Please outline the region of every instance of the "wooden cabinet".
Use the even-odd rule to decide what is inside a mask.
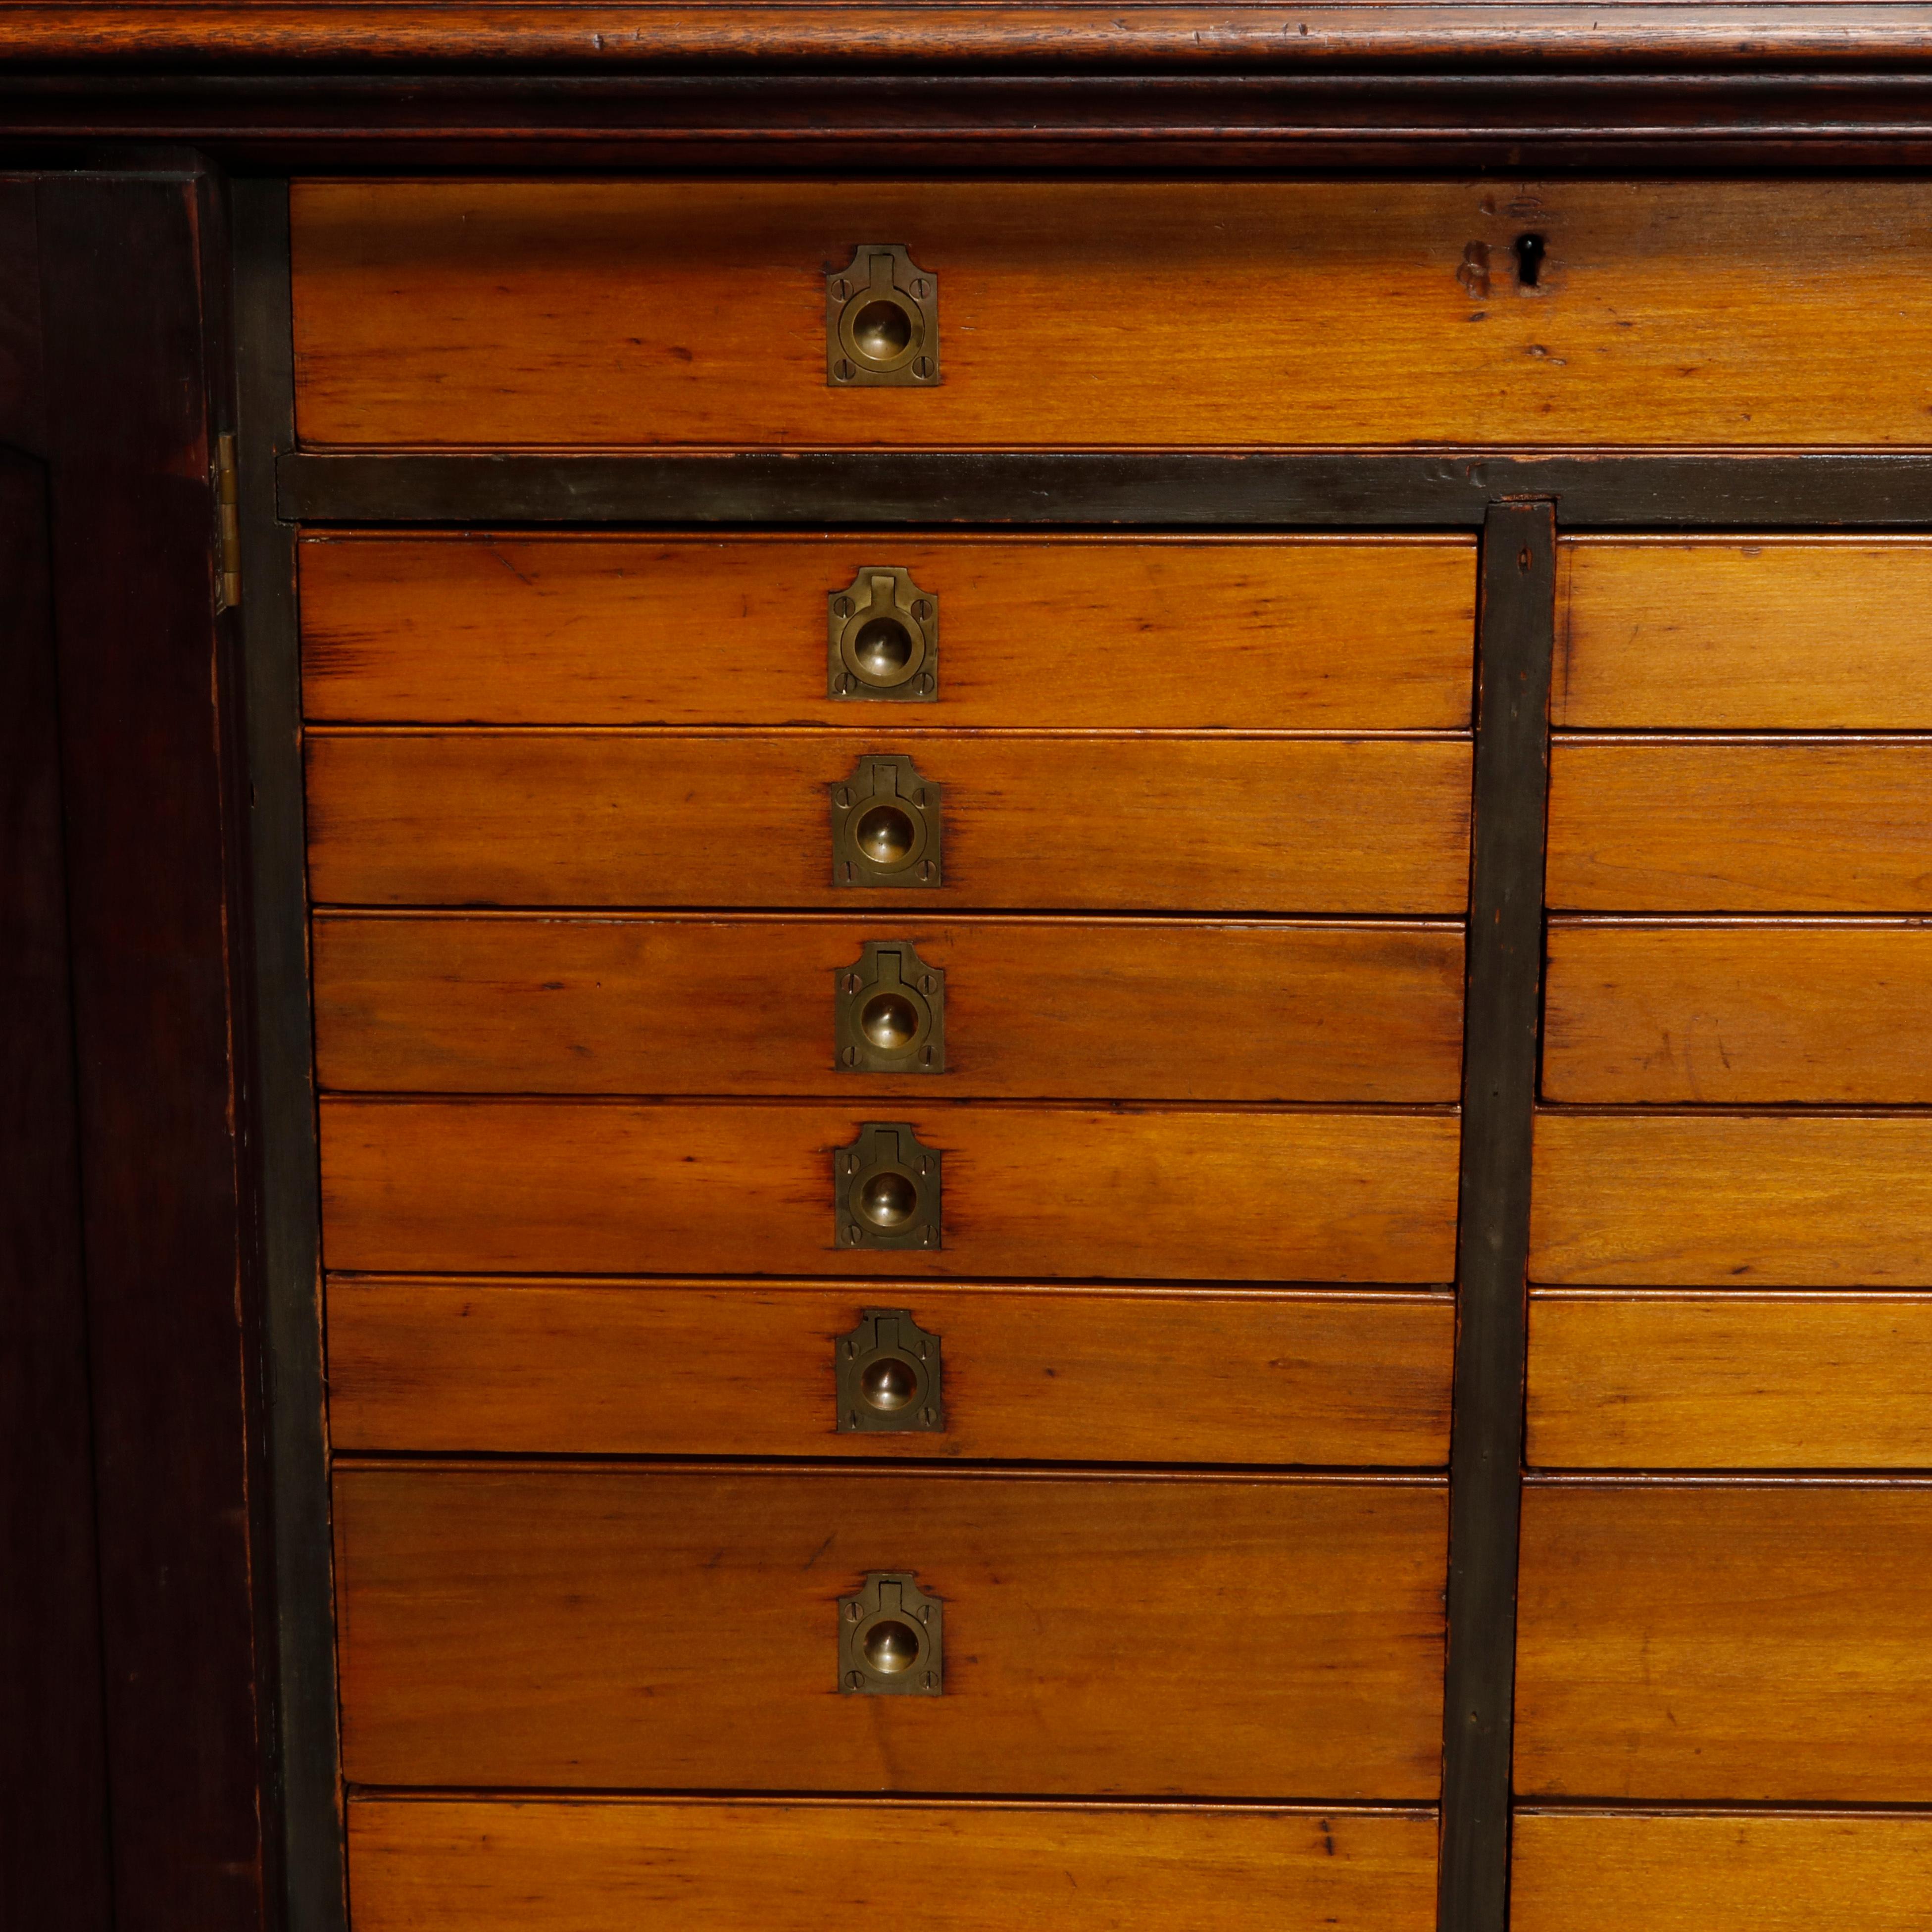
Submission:
[[[1922,1016],[1932,986],[1932,314],[1923,12],[1899,1],[1084,8],[125,4],[4,8],[0,119],[47,171],[0,182],[0,822],[10,1159],[0,1220],[26,1242],[5,1317],[8,1573],[0,1592],[0,1919],[88,1932],[588,1932],[917,1922],[933,1931],[1918,1932],[1932,1880],[1932,1071]]]
[[[295,586],[343,1784],[358,1928],[827,1923],[890,1908],[855,1846],[892,1845],[946,1930],[1052,1920],[1180,1932],[1211,1894],[1240,1923],[1501,1931],[1514,1791],[1518,1924],[1562,1932],[1624,1912],[1684,1924],[1744,1841],[1711,1838],[1724,1805],[1753,1805],[1751,1857],[1797,1862],[1789,1896],[1833,1916],[1806,1807],[1932,1804],[1919,1736],[1932,1134],[1918,1028],[1929,842],[1922,537],[1824,533],[1838,476],[1883,494],[1922,417],[1916,190],[1902,182],[940,179],[861,185],[804,177],[298,180],[288,200]],[[1629,1849],[1649,1806],[1676,1807],[1654,1870]],[[1842,1910],[1889,1932],[1884,1886]]]

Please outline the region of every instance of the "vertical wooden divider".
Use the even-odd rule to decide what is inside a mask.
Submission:
[[[1525,1300],[1543,939],[1543,885],[1548,768],[1548,705],[1555,628],[1555,508],[1550,501],[1492,504],[1483,525],[1478,623],[1478,718],[1475,758],[1457,1268],[1458,1318],[1454,1380],[1438,1932],[1504,1932],[1508,1920],[1513,1684],[1526,1336]]]
[[[274,1737],[285,1932],[344,1932],[347,1912],[338,1734],[331,1519],[322,1302],[320,1178],[311,1052],[295,526],[278,516],[275,464],[296,440],[287,188],[285,179],[240,179],[231,184],[242,588],[250,800],[248,832],[252,876],[252,946],[257,993],[253,1070],[263,1246],[263,1298],[278,1665]]]

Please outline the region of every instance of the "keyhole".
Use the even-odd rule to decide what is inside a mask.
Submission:
[[[1546,248],[1546,238],[1540,234],[1528,232],[1517,236],[1511,245],[1516,260],[1518,280],[1522,287],[1537,287]]]

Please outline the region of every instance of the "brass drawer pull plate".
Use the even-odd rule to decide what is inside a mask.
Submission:
[[[944,972],[921,961],[910,942],[863,941],[858,964],[837,972],[835,984],[835,1064],[840,1070],[873,1073],[940,1073],[945,1070]]]
[[[938,697],[938,597],[920,590],[906,569],[895,566],[864,566],[846,589],[828,592],[829,642],[828,695],[834,700],[934,702]]]
[[[916,266],[904,244],[861,244],[846,268],[826,274],[826,380],[828,387],[935,386],[940,380],[937,278]]]
[[[910,758],[902,754],[866,754],[859,758],[850,779],[830,787],[833,886],[919,889],[942,884],[941,788],[921,778]]]
[[[915,1573],[868,1573],[859,1594],[838,1599],[839,1689],[843,1694],[939,1696],[943,1691],[943,1604],[919,1588]]]
[[[940,1336],[920,1328],[908,1309],[866,1308],[855,1328],[838,1339],[834,1348],[838,1397],[837,1430],[842,1432],[944,1432],[945,1427]]]
[[[836,1246],[847,1249],[938,1250],[942,1246],[942,1157],[940,1151],[922,1146],[910,1124],[866,1121],[851,1146],[833,1150],[832,1164]]]

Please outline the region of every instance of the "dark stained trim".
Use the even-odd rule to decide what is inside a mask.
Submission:
[[[733,9],[748,52],[736,71],[636,71],[607,58],[591,71],[518,70],[497,60],[453,71],[424,64],[406,72],[280,64],[256,71],[223,71],[215,61],[172,68],[158,59],[157,26],[179,23],[184,9],[167,8],[143,35],[146,57],[133,65],[34,72],[13,62],[0,76],[0,124],[16,142],[136,141],[187,143],[230,164],[287,170],[411,171],[434,168],[873,170],[885,146],[897,172],[1419,170],[1613,172],[1922,168],[1932,162],[1932,39],[1922,27],[1916,61],[1904,70],[1827,64],[1761,70],[1743,50],[1686,68],[1666,61],[1622,71],[1596,62],[1581,72],[1533,59],[1510,70],[1361,71],[1304,58],[1294,71],[1270,71],[1268,49],[1251,40],[1246,72],[1226,46],[1204,68],[1176,59],[1166,70],[1084,71],[1065,34],[1026,72],[990,62],[970,72],[918,56],[920,28],[936,10],[899,9],[878,71],[844,51],[803,72],[788,65],[770,9]],[[1146,40],[1144,15],[1114,39],[1138,52]],[[1352,18],[1369,22],[1389,10],[1356,8]],[[841,7],[829,17],[853,22],[859,10]],[[457,38],[439,22],[436,46]],[[256,22],[278,10],[247,8]]]
[[[231,184],[242,581],[242,627],[245,641],[255,1007],[254,1119],[262,1217],[264,1312],[278,1656],[276,1745],[286,1932],[344,1932],[346,1916],[339,1766],[316,1149],[308,977],[294,531],[276,514],[274,460],[294,436],[286,182],[244,180]]]
[[[832,524],[1138,525],[1178,528],[1480,528],[1496,500],[1536,498],[1556,503],[1565,527],[1603,529],[1909,528],[1932,525],[1932,454],[1638,452],[1536,454],[1473,452],[1148,454],[859,451],[749,454],[289,454],[280,463],[278,508],[284,518],[315,523]]]
[[[1486,519],[1481,544],[1479,665],[1458,1250],[1458,1324],[1450,1462],[1450,1534],[1438,1932],[1507,1932],[1513,1685],[1526,1333],[1525,1301],[1541,965],[1550,689],[1556,625],[1556,524],[1552,505],[1545,502],[1497,505]]]

